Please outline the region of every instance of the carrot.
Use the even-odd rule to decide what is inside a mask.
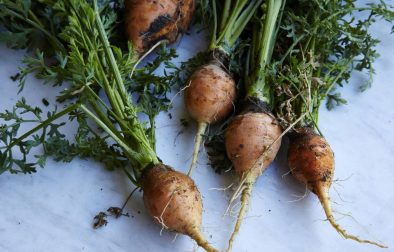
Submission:
[[[138,113],[142,111],[143,106],[138,106],[130,97],[125,83],[130,78],[130,68],[135,66],[136,51],[130,50],[123,53],[120,48],[110,44],[109,40],[112,33],[105,29],[115,26],[110,22],[103,23],[102,18],[108,21],[112,15],[99,16],[103,13],[97,4],[97,1],[64,1],[62,7],[55,12],[61,17],[66,17],[68,22],[60,29],[61,33],[52,34],[50,29],[41,28],[45,33],[52,36],[57,45],[65,45],[67,51],[59,52],[60,58],[68,60],[60,67],[42,64],[47,60],[31,62],[28,72],[38,68],[38,63],[43,72],[51,72],[51,77],[44,75],[45,81],[54,81],[53,77],[68,76],[69,89],[62,90],[60,95],[67,93],[68,102],[60,112],[48,112],[46,120],[41,119],[41,110],[37,108],[34,112],[37,118],[38,125],[24,134],[17,137],[15,132],[9,145],[1,146],[1,161],[7,163],[11,160],[13,155],[12,150],[19,145],[27,146],[25,140],[41,130],[39,145],[47,152],[49,145],[55,142],[65,147],[63,151],[57,153],[58,159],[74,157],[78,154],[85,158],[92,157],[123,170],[127,176],[136,187],[142,187],[145,205],[149,214],[165,228],[177,232],[188,235],[208,251],[216,251],[204,238],[200,231],[202,215],[202,203],[201,196],[191,178],[172,169],[161,163],[155,151],[155,141],[147,135],[155,129],[149,130],[144,122],[139,120]],[[53,124],[53,122],[63,116],[67,116],[78,123],[78,128],[75,134],[76,143],[71,145],[63,134],[58,131],[62,124]],[[25,109],[23,113],[34,111],[22,100],[17,107]],[[6,4],[10,13],[15,13],[15,6],[12,2]],[[97,127],[88,126],[88,120],[92,120]],[[28,12],[34,16],[36,10],[32,8]],[[27,12],[24,4],[21,8],[21,13]],[[103,131],[97,134],[96,127]],[[28,153],[23,146],[24,156]],[[52,128],[54,133],[46,134]],[[22,164],[26,166],[34,167],[32,164]],[[26,159],[18,162],[20,166]],[[52,6],[44,6],[51,10]],[[98,145],[90,149],[91,145]],[[2,155],[4,150],[7,156]],[[78,144],[83,145],[80,149]],[[74,155],[69,152],[78,153]],[[49,154],[45,152],[45,157]]]
[[[187,30],[192,18],[195,7],[195,0],[127,0],[125,2],[126,11],[125,18],[126,32],[129,38],[132,42],[137,52],[141,54],[147,50],[156,43],[161,40],[166,40],[170,43],[174,42]]]
[[[367,30],[375,20],[381,17],[390,17],[385,20],[393,23],[393,9],[383,1],[377,4],[371,4],[358,8],[354,1],[342,2],[332,1],[328,2],[302,1],[294,1],[285,7],[283,13],[283,24],[278,33],[276,61],[272,64],[277,68],[271,80],[276,83],[275,94],[275,114],[285,128],[292,129],[289,136],[290,144],[288,151],[288,164],[291,172],[297,180],[301,182],[318,197],[328,220],[335,230],[345,238],[354,240],[358,242],[371,244],[381,247],[386,247],[374,241],[361,239],[354,235],[347,233],[336,221],[333,215],[329,195],[329,191],[334,174],[334,153],[318,127],[319,112],[322,102],[327,99],[327,108],[346,103],[336,89],[348,82],[354,70],[369,72],[371,78],[374,72],[372,64],[376,58],[375,47],[379,41]],[[364,34],[357,40],[352,39],[358,34]],[[304,9],[315,10],[305,13]],[[361,18],[360,11],[365,18]],[[290,23],[292,30],[288,29]],[[344,21],[347,25],[343,26]]]
[[[168,166],[160,164],[144,171],[141,180],[141,186],[144,193],[143,196],[145,206],[150,215],[164,228],[173,231],[187,235],[196,241],[199,246],[210,252],[217,251],[205,239],[201,233],[202,210],[203,208],[200,194],[195,184],[191,178],[181,173],[174,170]]]
[[[205,132],[208,125],[214,123],[222,121],[226,117],[233,111],[236,94],[235,82],[231,75],[224,70],[217,62],[213,61],[197,70],[190,76],[189,81],[190,84],[185,91],[185,97],[184,95],[186,109],[192,118],[198,122],[198,129],[196,134],[195,143],[191,164],[188,175],[190,175],[197,162],[198,154],[201,143],[202,137]]]
[[[262,0],[244,1],[227,0],[223,2],[212,0],[213,18],[213,29],[211,35],[211,42],[207,51],[210,56],[206,63],[199,67],[188,79],[185,91],[185,105],[187,110],[190,115],[198,124],[198,130],[196,134],[192,159],[188,174],[190,176],[197,162],[201,141],[208,125],[222,121],[226,117],[233,111],[236,94],[236,89],[235,82],[229,70],[229,66],[233,49],[238,38]],[[221,21],[219,22],[218,17],[220,12],[219,9],[223,10],[221,13]],[[216,4],[222,4],[218,9]]]
[[[257,179],[268,167],[274,159],[281,145],[281,137],[282,131],[276,119],[269,111],[264,108],[264,103],[260,107],[251,101],[253,109],[244,110],[242,114],[236,116],[230,123],[225,132],[225,145],[227,156],[230,159],[237,174],[240,179],[240,185],[235,195],[241,192],[241,207],[234,230],[229,241],[228,251],[230,251],[236,235],[239,231],[242,220],[246,213],[249,203],[253,186]]]
[[[250,199],[253,186],[257,179],[268,167],[275,157],[280,147],[281,143],[282,129],[278,122],[269,109],[269,103],[272,102],[272,90],[265,80],[265,72],[270,61],[271,56],[275,39],[275,32],[279,17],[279,12],[282,5],[282,1],[271,0],[266,3],[266,11],[253,25],[252,44],[249,54],[249,65],[250,69],[245,69],[247,95],[241,113],[233,118],[225,132],[224,138],[226,151],[228,158],[230,159],[237,174],[240,179],[240,184],[231,201],[233,201],[240,193],[241,197],[241,206],[233,232],[229,240],[228,247],[228,251],[231,251],[236,234],[239,232],[242,220],[246,214]]]
[[[335,229],[339,233],[345,238],[354,240],[361,243],[369,243],[383,248],[387,247],[374,241],[361,239],[356,236],[347,233],[336,221],[333,215],[330,202],[329,193],[335,168],[334,161],[334,156],[333,152],[325,138],[313,131],[315,130],[305,127],[292,134],[288,151],[288,162],[292,175],[299,181],[307,186],[309,190],[313,192],[318,198],[323,208],[327,218],[330,223]]]

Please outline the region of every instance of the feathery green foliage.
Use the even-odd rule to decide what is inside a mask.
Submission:
[[[137,183],[143,169],[159,162],[154,151],[155,142],[154,131],[154,118],[161,111],[169,109],[170,103],[165,94],[172,88],[169,75],[159,76],[154,73],[162,63],[167,66],[176,55],[174,50],[162,49],[154,61],[143,67],[136,68],[137,56],[134,52],[131,44],[122,49],[109,41],[116,41],[117,36],[118,19],[112,1],[101,1],[99,8],[96,1],[82,1],[72,0],[56,1],[44,0],[36,1],[20,0],[16,1],[0,0],[0,25],[5,28],[0,34],[0,40],[6,42],[9,47],[18,49],[25,48],[35,53],[26,55],[19,79],[20,91],[27,85],[25,77],[29,74],[34,74],[46,84],[62,85],[63,89],[57,96],[57,101],[64,104],[63,110],[50,112],[45,117],[40,108],[29,106],[23,98],[17,103],[14,109],[0,114],[0,119],[5,122],[0,126],[0,172],[9,171],[13,173],[28,173],[35,172],[37,166],[43,166],[48,156],[54,157],[55,160],[69,162],[75,157],[92,158],[104,163],[110,169],[132,167],[125,171],[133,182]],[[76,134],[72,137],[62,133],[64,122],[56,123],[58,118],[65,118],[77,124]],[[36,127],[22,135],[19,131],[20,125],[25,123],[36,123]],[[139,113],[147,114],[150,124],[141,122],[138,118]],[[37,34],[42,37],[42,44],[33,44]],[[6,38],[21,32],[24,34],[14,40]],[[129,92],[138,94],[138,100],[133,101]],[[42,149],[43,153],[28,157],[30,153],[34,153]],[[128,76],[135,67],[134,76]],[[21,115],[30,115],[27,120]],[[97,126],[91,126],[93,120]]]
[[[373,63],[378,56],[375,48],[379,41],[370,32],[370,26],[379,19],[383,19],[393,24],[394,19],[394,7],[389,5],[384,0],[356,7],[357,1],[316,1],[293,0],[288,1],[283,15],[283,20],[279,34],[275,54],[275,58],[270,70],[270,81],[276,90],[277,102],[275,106],[277,115],[285,128],[303,116],[297,126],[311,126],[317,129],[318,113],[321,103],[326,100],[328,109],[332,109],[334,105],[346,104],[346,100],[342,98],[338,90],[349,81],[353,71],[367,72],[369,77],[367,82],[361,86],[362,92],[371,86],[374,72]]]

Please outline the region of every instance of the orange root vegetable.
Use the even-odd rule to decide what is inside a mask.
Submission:
[[[143,173],[142,182],[143,197],[145,206],[149,213],[163,228],[183,234],[187,235],[196,241],[197,244],[209,252],[213,252],[218,251],[206,241],[201,232],[202,212],[202,203],[201,196],[195,184],[191,178],[165,165],[161,164],[147,170]]]
[[[329,195],[329,189],[331,185],[334,172],[334,154],[327,141],[322,136],[318,135],[310,128],[303,128],[298,132],[291,136],[289,149],[288,152],[288,163],[292,173],[295,178],[306,185],[319,199],[329,222],[335,229],[339,233],[345,238],[354,240],[361,243],[369,243],[384,248],[386,246],[373,241],[361,239],[353,235],[347,233],[334,219],[331,207]]]
[[[235,227],[228,244],[228,251],[230,251],[236,235],[239,231],[243,219],[247,210],[251,194],[252,188],[256,180],[266,169],[274,159],[281,145],[281,137],[282,131],[275,118],[269,111],[264,108],[264,104],[259,108],[253,101],[248,108],[246,113],[241,114],[237,116],[232,120],[225,133],[225,146],[227,155],[231,161],[236,172],[240,179],[240,185],[232,200],[236,198],[237,194],[241,193],[241,206]]]
[[[208,1],[211,8],[212,19],[205,21],[212,25],[211,34],[211,40],[207,52],[211,54],[211,57],[207,64],[202,66],[190,76],[186,91],[185,98],[186,107],[189,113],[198,123],[198,131],[196,135],[192,160],[188,174],[190,177],[192,171],[196,165],[198,154],[200,148],[202,137],[208,125],[222,120],[229,115],[233,108],[236,95],[236,89],[235,82],[229,72],[231,65],[232,58],[236,53],[236,45],[242,32],[262,2],[262,0],[238,1],[229,1]]]
[[[195,0],[125,0],[126,10],[126,15],[125,22],[127,35],[132,42],[137,52],[141,54],[147,50],[156,43],[161,40],[167,40],[171,43],[175,42],[181,34],[186,31],[191,21],[195,7]]]
[[[236,91],[235,82],[231,75],[216,61],[211,61],[211,63],[203,66],[197,70],[190,76],[187,87],[185,90],[185,104],[188,112],[194,120],[196,120],[198,124],[198,131],[196,135],[192,161],[188,174],[190,176],[193,169],[195,167],[202,138],[208,124],[216,123],[222,120],[230,114],[234,107],[234,103],[236,96]]]

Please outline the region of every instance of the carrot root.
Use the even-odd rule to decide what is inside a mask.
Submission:
[[[246,214],[249,204],[253,186],[257,178],[254,176],[248,176],[245,181],[243,185],[242,184],[243,188],[241,195],[241,200],[240,198],[241,203],[241,207],[237,218],[236,224],[230,238],[228,243],[228,247],[226,251],[229,252],[232,250],[233,243],[237,234],[238,234],[243,219]]]
[[[388,247],[382,244],[373,241],[361,239],[358,237],[347,233],[346,230],[341,227],[336,221],[333,215],[329,197],[325,191],[321,188],[317,190],[317,195],[320,201],[326,215],[327,219],[336,231],[340,234],[346,239],[351,239],[360,243],[366,243],[371,244],[377,246],[381,248],[388,248]]]
[[[195,140],[194,148],[193,152],[192,161],[187,175],[190,177],[192,172],[196,165],[200,148],[203,135],[204,134],[208,124],[204,122],[199,122],[198,124],[198,128]]]
[[[208,252],[219,252],[215,248],[211,246],[198,229],[188,234],[198,245]]]

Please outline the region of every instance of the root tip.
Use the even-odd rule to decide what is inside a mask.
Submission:
[[[365,243],[377,246],[381,248],[388,248],[388,247],[384,245],[374,241],[361,239],[358,237],[354,235],[348,234],[346,230],[341,227],[336,221],[333,215],[330,203],[329,198],[326,194],[322,193],[322,190],[318,190],[318,196],[328,220],[334,229],[346,239],[350,239],[356,241],[360,243]]]
[[[242,191],[241,200],[241,208],[238,215],[237,219],[236,224],[229,240],[228,245],[227,252],[231,251],[233,244],[234,241],[236,236],[239,232],[242,221],[247,211],[248,206],[251,195],[251,193],[255,179],[253,181],[249,181],[245,186]]]
[[[218,250],[216,249],[208,243],[208,242],[203,236],[199,230],[196,230],[192,232],[189,235],[198,245],[208,252],[218,252]]]

